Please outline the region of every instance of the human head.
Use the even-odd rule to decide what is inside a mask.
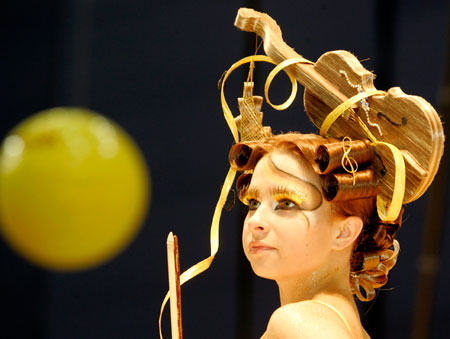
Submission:
[[[250,184],[240,188],[239,198],[249,209],[244,223],[242,240],[245,253],[255,273],[262,277],[275,280],[280,283],[293,279],[315,288],[320,287],[319,281],[334,280],[340,276],[349,275],[352,246],[362,228],[362,219],[354,216],[345,217],[334,211],[333,204],[322,198],[319,176],[314,172],[302,155],[281,147],[265,154],[257,163],[253,172]]]
[[[350,154],[359,167],[358,171],[353,174],[346,173],[342,166],[341,160],[346,149],[345,141],[335,139],[325,138],[312,134],[287,133],[271,137],[263,141],[255,141],[236,144],[231,150],[229,158],[231,166],[244,173],[237,180],[238,191],[242,191],[249,185],[253,171],[258,163],[264,156],[277,150],[283,149],[307,161],[319,178],[319,183],[324,200],[329,200],[334,211],[343,217],[356,216],[362,219],[364,225],[361,234],[354,243],[350,264],[350,284],[355,294],[362,300],[371,300],[375,295],[374,289],[383,285],[387,282],[387,274],[394,264],[398,253],[398,243],[394,241],[394,237],[401,224],[401,216],[396,223],[388,224],[382,223],[378,218],[375,206],[375,198],[379,190],[377,179],[372,169],[377,160],[369,144],[362,141],[352,141],[353,150]],[[361,287],[365,292],[365,297],[361,291]],[[390,249],[394,245],[394,252]]]

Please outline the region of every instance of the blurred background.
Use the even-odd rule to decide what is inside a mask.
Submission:
[[[425,97],[448,122],[449,107],[444,100],[448,96],[449,4],[447,0],[337,1],[248,1],[45,0],[6,3],[2,24],[2,109],[0,117],[0,140],[22,120],[39,111],[56,106],[81,106],[97,111],[122,126],[134,139],[144,153],[152,178],[152,197],[145,222],[139,234],[126,250],[102,266],[78,273],[56,273],[36,267],[25,261],[0,240],[0,338],[158,338],[158,310],[168,287],[165,243],[169,230],[179,236],[181,271],[209,255],[209,228],[215,205],[228,168],[227,157],[232,138],[222,114],[217,83],[223,72],[235,61],[254,52],[255,35],[238,31],[233,24],[238,7],[251,7],[270,14],[281,27],[285,41],[312,62],[327,50],[342,49],[352,51],[377,77],[374,85],[381,90],[400,85],[404,92]],[[361,318],[372,338],[443,338],[448,331],[450,296],[450,232],[447,174],[444,164],[432,189],[419,200],[406,206],[404,224],[398,236],[401,247],[398,263],[389,276],[389,282],[374,301],[361,307]],[[237,206],[230,212],[223,211],[219,252],[209,271],[182,286],[184,338],[259,338],[272,312],[279,304],[277,287],[273,282],[253,277],[241,251],[240,236],[243,212]],[[288,112],[275,112],[263,104],[266,123],[276,132],[295,130],[304,132],[315,131],[305,116],[301,94]],[[235,72],[228,83],[226,95],[232,109],[237,115],[237,101],[246,72]],[[281,78],[271,89],[271,100],[278,103],[288,96],[289,84]],[[269,68],[257,66],[255,80],[263,81]],[[162,319],[166,339],[170,337],[168,309]]]

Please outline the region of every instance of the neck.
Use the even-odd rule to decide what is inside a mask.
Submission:
[[[305,277],[286,278],[288,279],[277,280],[280,296],[281,305],[298,302],[306,300],[319,299],[335,298],[337,297],[346,299],[356,306],[353,299],[350,287],[349,278],[349,266],[336,266],[323,271],[312,272]]]

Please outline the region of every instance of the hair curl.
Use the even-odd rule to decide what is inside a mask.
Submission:
[[[350,262],[350,284],[352,291],[361,301],[371,301],[375,296],[375,289],[387,284],[389,270],[395,265],[399,250],[399,242],[394,239],[401,226],[402,215],[393,223],[382,222],[378,217],[376,207],[376,197],[379,192],[379,187],[376,170],[380,166],[374,166],[379,159],[374,156],[374,151],[370,143],[364,140],[351,141],[351,149],[345,147],[345,140],[326,138],[313,134],[302,134],[293,132],[274,136],[263,141],[242,142],[235,145],[230,149],[229,160],[231,166],[244,173],[238,178],[237,187],[239,192],[250,184],[251,174],[257,163],[264,155],[278,148],[285,148],[305,158],[319,176],[321,180],[322,191],[324,198],[331,202],[334,210],[344,216],[357,216],[362,219],[364,226],[354,245]],[[348,161],[355,161],[358,167],[357,171],[350,173],[343,168],[344,159],[347,155]]]

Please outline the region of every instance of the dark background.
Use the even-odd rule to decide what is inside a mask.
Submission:
[[[437,108],[445,66],[449,7],[447,0],[347,1],[251,1],[47,0],[6,2],[3,7],[1,74],[2,109],[0,119],[0,140],[16,124],[33,113],[59,105],[86,106],[116,121],[131,134],[145,154],[152,174],[152,201],[144,226],[135,241],[120,255],[101,267],[82,273],[63,274],[44,271],[22,260],[4,244],[0,244],[0,338],[158,338],[157,322],[160,304],[167,289],[165,243],[168,232],[173,230],[179,237],[182,270],[209,256],[209,226],[222,183],[228,168],[227,155],[233,140],[221,113],[217,80],[233,62],[253,52],[254,36],[237,30],[233,25],[237,9],[243,6],[253,6],[270,14],[281,26],[285,41],[308,59],[315,60],[324,52],[335,49],[351,50],[378,77],[374,84],[381,90],[398,85],[407,93],[423,96]],[[221,248],[210,270],[182,287],[184,338],[258,338],[279,301],[275,283],[251,277],[240,249],[240,220],[243,214],[236,208],[231,212],[224,212],[221,225]],[[437,236],[442,246],[440,263],[421,257],[428,192],[422,199],[407,206],[404,225],[398,237],[401,247],[398,263],[389,275],[390,281],[376,300],[362,309],[361,317],[372,338],[409,338],[412,331],[418,294],[431,291],[431,325],[427,337],[440,339],[448,334],[450,295],[450,220],[444,212],[443,234]],[[276,112],[264,106],[265,120],[277,132],[291,130],[314,131],[304,115],[301,94],[288,112]],[[418,283],[423,261],[438,270],[436,284],[423,290]],[[226,94],[236,115],[235,99],[241,90],[242,73],[237,72],[230,80]],[[274,102],[279,102],[288,95],[288,85],[279,80],[271,93]],[[443,181],[444,195],[439,201],[440,211],[448,209],[448,191]],[[166,339],[170,337],[169,319],[167,311],[163,320]],[[260,66],[255,77],[262,80],[267,69]]]

